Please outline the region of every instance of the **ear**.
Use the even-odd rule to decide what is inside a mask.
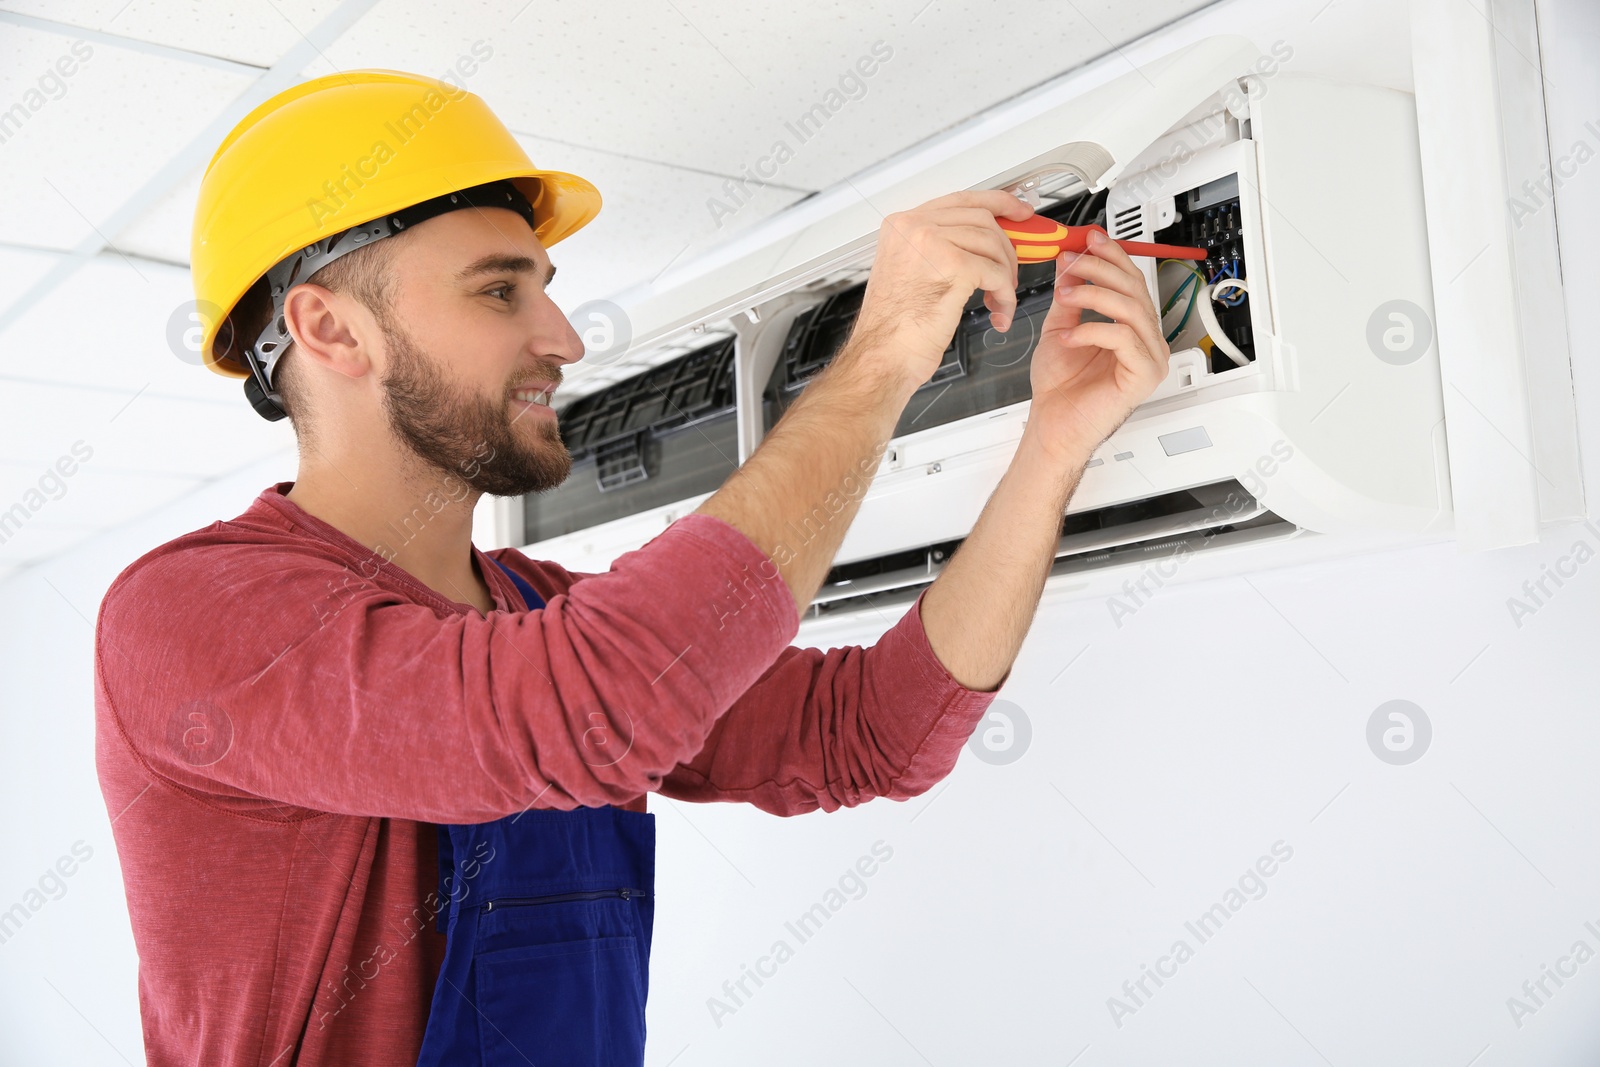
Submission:
[[[283,313],[286,325],[296,349],[307,360],[352,378],[362,377],[372,369],[375,339],[380,335],[376,323],[366,308],[353,298],[308,281],[295,286],[287,294]]]

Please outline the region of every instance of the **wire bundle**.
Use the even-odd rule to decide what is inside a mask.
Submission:
[[[1183,333],[1196,311],[1213,345],[1239,367],[1249,366],[1249,359],[1223,330],[1212,307],[1212,301],[1233,309],[1244,303],[1248,289],[1247,281],[1237,275],[1237,261],[1224,265],[1207,281],[1204,273],[1187,260],[1167,259],[1158,263],[1158,271],[1171,263],[1185,270],[1185,277],[1163,303],[1160,314],[1163,323],[1182,301],[1187,300],[1182,316],[1174,327],[1165,333],[1165,339],[1169,345]]]

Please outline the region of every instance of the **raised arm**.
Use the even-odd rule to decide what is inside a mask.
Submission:
[[[719,517],[744,533],[772,559],[798,606],[808,605],[828,572],[910,396],[933,375],[974,290],[982,289],[998,328],[1007,329],[1016,304],[1016,253],[996,222],[996,215],[1023,220],[1033,212],[1028,205],[1003,190],[958,192],[885,217],[860,311],[850,336],[836,357],[811,381],[754,453],[696,512]]]

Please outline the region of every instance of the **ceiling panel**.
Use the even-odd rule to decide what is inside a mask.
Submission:
[[[1144,0],[1140,3],[1086,2],[1062,5],[1051,0],[1009,5],[1002,20],[988,0],[958,0],[871,6],[845,0],[732,9],[706,0],[578,5],[551,0],[509,3],[384,0],[326,51],[314,74],[347,67],[387,66],[440,76],[466,58],[458,81],[485,98],[513,128],[533,135],[728,175],[745,175],[805,190],[825,187],[1015,94],[1048,80],[1182,14],[1205,6],[1208,0]]]
[[[174,263],[186,264],[191,261],[191,238],[194,210],[198,199],[200,182],[204,169],[203,163],[174,188],[119,234],[110,235],[114,247],[128,252]]]
[[[63,258],[59,253],[8,247],[0,244],[0,293],[17,293],[32,285]]]
[[[519,135],[519,139],[537,166],[570,171],[588,179],[601,191],[602,209],[593,221],[552,250],[552,259],[561,269],[551,288],[552,298],[569,311],[582,301],[606,296],[659,274],[710,242],[725,239],[807,194],[775,189],[755,190],[745,209],[723,217],[707,209],[706,202],[720,192],[724,178],[712,175]]]
[[[249,413],[239,382],[213,373],[199,365],[197,320],[192,313],[194,298],[189,270],[108,252],[92,258],[0,333],[0,381],[28,380],[57,382],[150,395],[191,398]]]
[[[0,169],[0,241],[67,250],[96,233],[94,227],[117,209],[250,83],[249,77],[6,24],[0,36],[0,101],[17,101],[27,117],[23,119],[15,106],[3,114],[14,117],[9,137],[0,146],[6,165]],[[58,60],[75,70],[68,78],[58,74]]]
[[[82,27],[265,67],[270,65],[337,6],[336,0],[254,0],[246,3],[193,0],[0,0],[0,10],[12,11]]]
[[[45,386],[9,381],[0,390],[0,425],[6,428],[0,443],[0,460],[43,465],[52,464],[80,441],[93,455],[87,462],[94,470],[147,472],[215,477],[295,444],[288,420],[268,423],[243,404],[235,407],[112,390]]]

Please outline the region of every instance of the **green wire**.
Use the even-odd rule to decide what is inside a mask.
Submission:
[[[1196,305],[1198,292],[1198,285],[1191,291],[1189,303],[1181,320],[1173,330],[1165,336],[1165,341],[1169,344],[1183,331]]]
[[[1169,312],[1191,281],[1198,281],[1199,275],[1191,270],[1185,279],[1174,291],[1161,309],[1161,314],[1164,315]]]
[[[1170,296],[1160,312],[1163,317],[1169,312],[1191,282],[1195,283],[1189,294],[1189,302],[1179,323],[1171,332],[1165,335],[1165,341],[1170,344],[1184,329],[1192,314],[1197,301],[1202,274],[1184,264],[1184,269],[1188,272],[1188,276]]]

